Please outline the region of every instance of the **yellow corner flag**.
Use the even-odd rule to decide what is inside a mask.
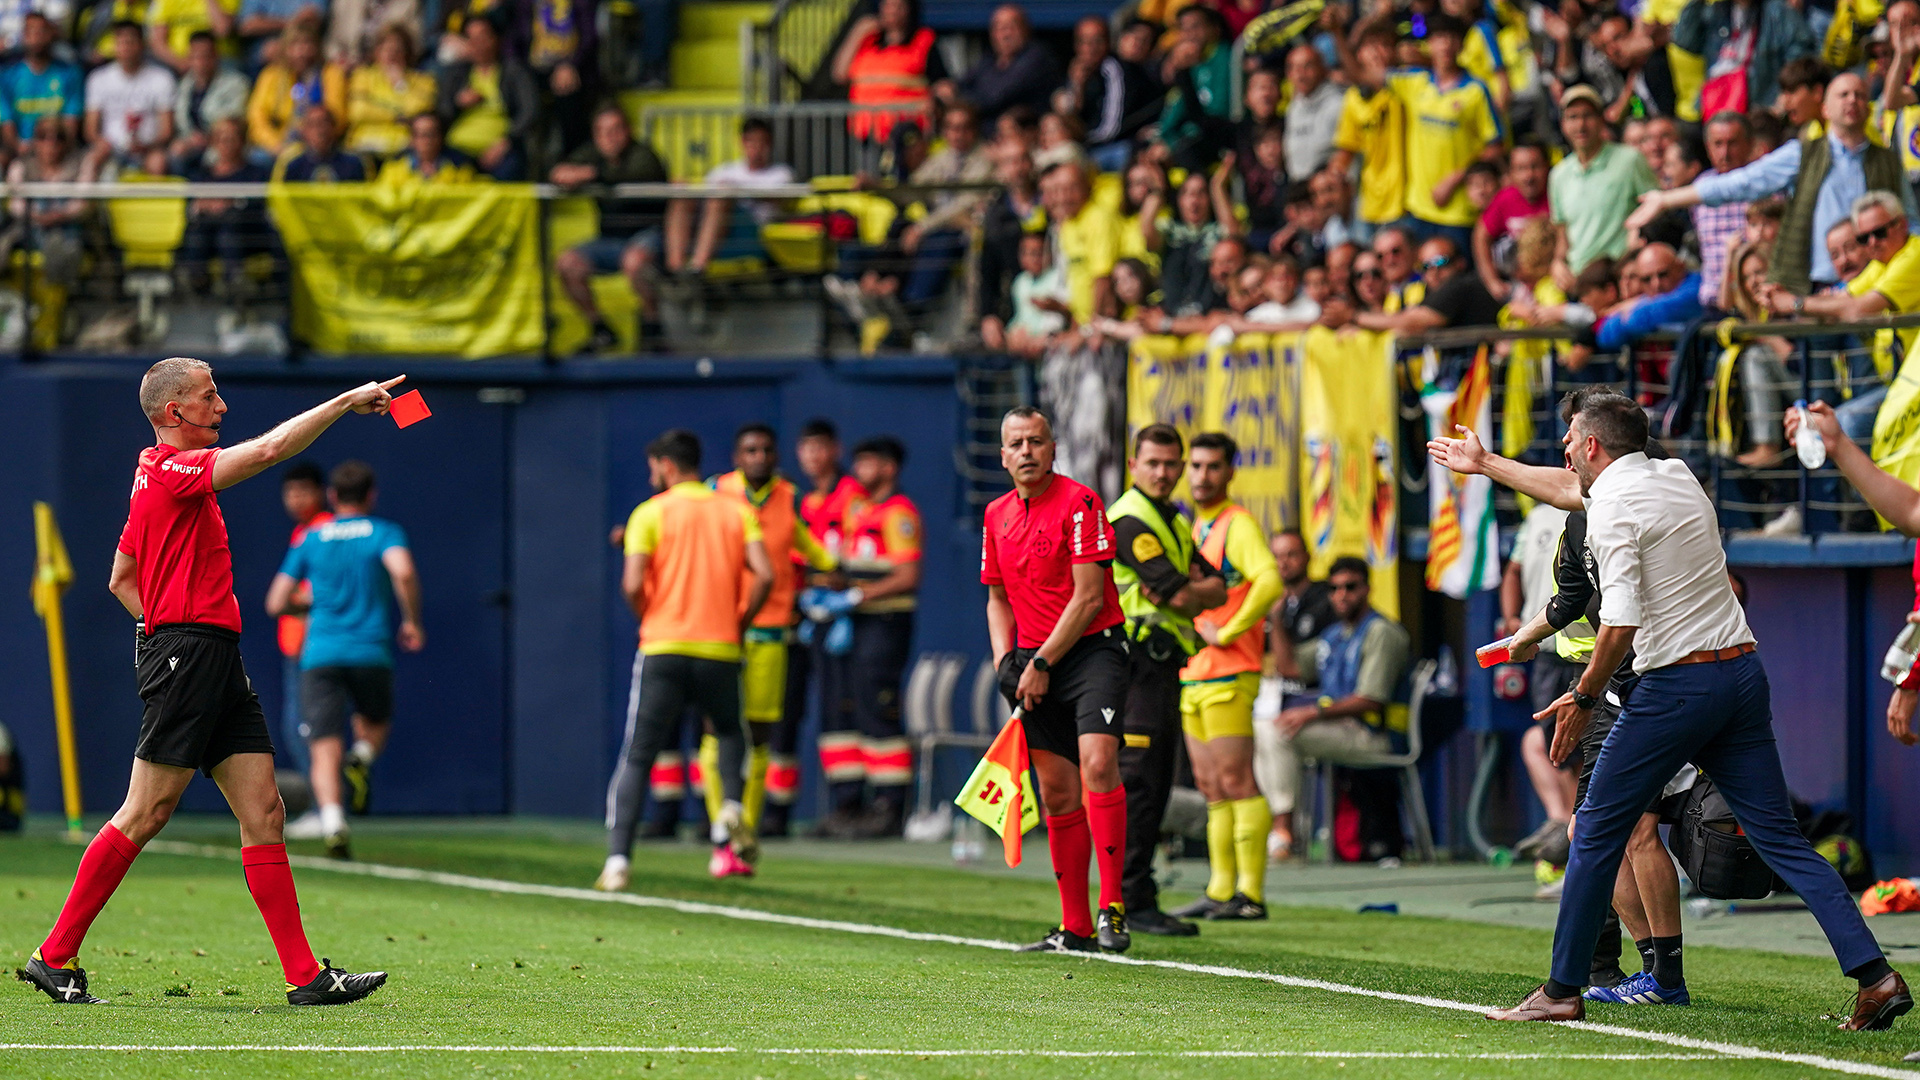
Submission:
[[[1028,751],[1020,710],[1016,710],[979,763],[955,800],[956,805],[985,824],[1002,838],[1006,863],[1010,867],[1018,866],[1022,857],[1022,835],[1039,823],[1038,803],[1031,777]],[[1018,822],[1014,828],[1007,828],[1010,821]]]
[[[61,597],[73,579],[72,567],[51,506],[43,501],[34,503],[36,549],[35,572],[30,592],[36,614],[43,619],[47,635],[52,695],[63,785],[64,802],[70,836],[80,837],[82,804],[72,719]]]

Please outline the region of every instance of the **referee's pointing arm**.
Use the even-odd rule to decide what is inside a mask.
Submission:
[[[303,452],[330,426],[349,411],[362,414],[385,413],[391,401],[390,389],[406,379],[404,374],[387,381],[366,383],[285,421],[263,435],[237,445],[219,454],[213,462],[212,486],[219,491],[232,486]],[[218,439],[219,418],[227,409],[212,381],[210,371],[205,373],[204,385],[194,389],[199,400],[189,405],[169,402],[167,414],[175,418],[175,430],[183,428],[201,437],[194,448],[211,444]],[[187,415],[193,411],[209,412],[215,417],[210,426],[196,425]]]

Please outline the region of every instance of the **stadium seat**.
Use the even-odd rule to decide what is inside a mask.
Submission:
[[[1334,790],[1333,769],[1336,764],[1345,768],[1374,769],[1398,769],[1403,808],[1412,833],[1414,858],[1431,863],[1435,858],[1433,838],[1418,769],[1422,748],[1421,728],[1424,705],[1437,669],[1437,662],[1422,659],[1415,666],[1408,708],[1407,748],[1405,752],[1347,758],[1335,763],[1318,763],[1322,804],[1332,807]],[[1316,800],[1303,793],[1296,803],[1294,836],[1313,837]],[[1331,841],[1325,850],[1328,863],[1336,860]]]
[[[123,287],[138,303],[137,323],[142,340],[155,340],[165,336],[167,329],[166,313],[158,310],[156,300],[172,294],[174,255],[183,241],[187,222],[186,198],[142,198],[107,199],[107,217],[113,242],[122,254]],[[120,178],[125,182],[185,184],[181,179],[128,172]]]
[[[955,732],[953,724],[952,694],[967,663],[967,656],[957,653],[931,652],[921,654],[910,673],[905,691],[903,717],[908,737],[916,744],[918,775],[915,820],[930,821],[935,813],[932,788],[936,753],[941,747],[969,747],[983,750],[992,743],[993,731]]]

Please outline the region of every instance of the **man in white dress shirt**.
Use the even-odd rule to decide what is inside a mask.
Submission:
[[[1564,761],[1588,725],[1600,695],[1630,648],[1641,681],[1606,740],[1578,817],[1556,930],[1550,979],[1514,1008],[1487,1014],[1497,1020],[1576,1020],[1585,1017],[1581,992],[1627,840],[1650,799],[1689,760],[1712,776],[1757,852],[1807,904],[1826,934],[1843,969],[1861,988],[1844,1030],[1882,1030],[1913,1006],[1907,986],[1889,965],[1833,867],[1811,847],[1796,826],[1771,725],[1769,686],[1743,613],[1730,587],[1713,506],[1684,463],[1646,458],[1647,418],[1637,403],[1604,387],[1577,393],[1565,445],[1588,510],[1588,544],[1598,567],[1601,602],[1599,630],[1591,661],[1572,689],[1555,703],[1557,718],[1552,757]]]

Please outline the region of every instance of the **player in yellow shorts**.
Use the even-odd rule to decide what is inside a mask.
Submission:
[[[1253,738],[1253,707],[1260,685],[1259,672],[1242,672],[1204,681],[1183,681],[1181,692],[1182,727],[1188,737],[1207,743],[1225,737]]]
[[[776,432],[764,423],[749,423],[736,433],[733,451],[734,470],[709,481],[716,491],[742,498],[755,512],[776,578],[767,600],[744,635],[741,680],[742,715],[749,723],[751,742],[743,809],[745,824],[757,831],[765,802],[773,736],[784,717],[789,642],[801,572],[807,567],[824,572],[834,568],[833,558],[817,543],[798,514],[799,493],[792,483],[777,474],[778,456]],[[702,738],[700,749],[701,773],[710,820],[717,820],[722,803],[718,740],[710,733]]]
[[[1203,433],[1192,440],[1186,477],[1196,508],[1192,532],[1199,555],[1224,573],[1228,589],[1225,604],[1196,616],[1193,625],[1207,646],[1193,655],[1181,672],[1182,723],[1195,781],[1208,803],[1209,882],[1203,896],[1172,915],[1216,919],[1265,919],[1266,836],[1272,825],[1271,811],[1254,780],[1253,702],[1258,693],[1264,648],[1263,617],[1282,591],[1278,569],[1265,537],[1251,513],[1228,498],[1238,446],[1224,433]]]

